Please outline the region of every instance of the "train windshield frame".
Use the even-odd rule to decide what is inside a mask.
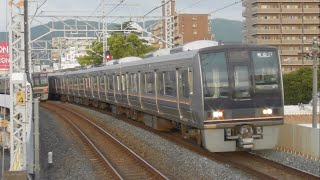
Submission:
[[[38,74],[32,74],[33,84],[35,86],[41,86],[48,85],[48,83],[47,74],[45,73],[40,73]]]
[[[251,56],[253,60],[254,68],[255,89],[256,90],[276,90],[280,88],[280,76],[279,72],[280,72],[279,66],[278,57],[277,53],[273,50],[252,50],[251,52]]]
[[[220,52],[215,52],[200,54],[201,63],[202,71],[203,86],[204,96],[206,98],[228,98],[229,96],[229,84],[228,67],[227,63],[226,52],[222,51]]]

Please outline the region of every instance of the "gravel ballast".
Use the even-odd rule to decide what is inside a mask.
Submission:
[[[282,164],[301,170],[315,175],[320,176],[320,161],[308,159],[302,156],[297,155],[281,151],[275,150],[263,150],[261,151],[252,151],[251,153]]]
[[[48,110],[44,108],[40,108],[40,160],[41,172],[40,179],[47,179],[45,180],[54,179],[101,179],[95,175],[98,174],[92,163],[88,157],[86,157],[85,153],[82,147],[77,143],[74,140],[75,135],[68,128],[68,126],[60,120],[57,120]],[[53,164],[50,166],[48,163],[48,152],[53,152]]]
[[[96,117],[103,120],[106,125],[105,127],[123,143],[133,149],[150,163],[171,179],[244,179],[254,179],[253,177],[241,171],[235,169],[227,165],[216,162],[177,145],[159,136],[145,130],[138,128],[123,121],[107,115],[88,109],[74,105],[68,103],[68,105],[78,109],[92,117]]]

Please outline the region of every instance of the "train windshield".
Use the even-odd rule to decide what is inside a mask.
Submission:
[[[229,85],[228,81],[228,77],[227,64],[225,52],[215,52],[217,53],[213,53],[201,54],[201,58],[202,74],[203,79],[204,97],[209,98],[228,98]]]
[[[47,75],[48,74],[42,73],[40,74],[34,74],[32,75],[33,81],[33,85],[35,86],[46,85],[48,84]]]
[[[252,51],[252,57],[254,62],[255,72],[255,89],[258,90],[263,90],[278,89],[280,80],[279,73],[279,67],[277,55],[274,51]]]

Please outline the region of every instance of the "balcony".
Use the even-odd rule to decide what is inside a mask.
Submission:
[[[271,8],[263,9],[255,7],[254,9],[253,7],[251,12],[252,14],[263,13],[280,13],[280,8]]]
[[[319,35],[320,34],[320,30],[318,29],[304,29],[304,34],[312,34]]]
[[[282,40],[282,44],[302,44],[302,40]]]
[[[320,9],[318,8],[305,8],[304,11],[305,14],[310,14],[308,13],[313,14],[316,13],[314,14],[319,14],[320,13]]]
[[[305,24],[319,24],[319,19],[304,19],[303,22]]]
[[[297,54],[301,51],[299,50],[282,50],[281,53],[281,55],[299,55]]]
[[[302,13],[302,8],[282,8],[282,13]]]
[[[282,19],[282,24],[302,24],[302,19]]]
[[[257,18],[253,18],[252,20],[252,24],[280,24],[281,20],[280,22],[280,19],[265,19]]]
[[[255,42],[258,44],[275,45],[281,44],[281,41],[278,39],[272,40],[274,39],[270,40],[272,39],[257,39]]]
[[[253,32],[253,34],[280,34],[281,33],[280,29],[254,29]]]
[[[302,34],[302,29],[283,29],[282,32],[282,34]]]

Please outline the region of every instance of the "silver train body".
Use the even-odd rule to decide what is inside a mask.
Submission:
[[[212,152],[235,151],[249,149],[269,149],[276,146],[279,126],[283,124],[283,90],[281,68],[277,49],[272,47],[253,45],[222,45],[179,52],[162,56],[152,57],[130,62],[75,71],[52,73],[48,75],[49,83],[49,98],[89,105],[109,110],[116,114],[124,114],[135,120],[143,122],[147,125],[159,130],[169,130],[173,128],[180,129],[184,137],[194,138],[205,148]]]

